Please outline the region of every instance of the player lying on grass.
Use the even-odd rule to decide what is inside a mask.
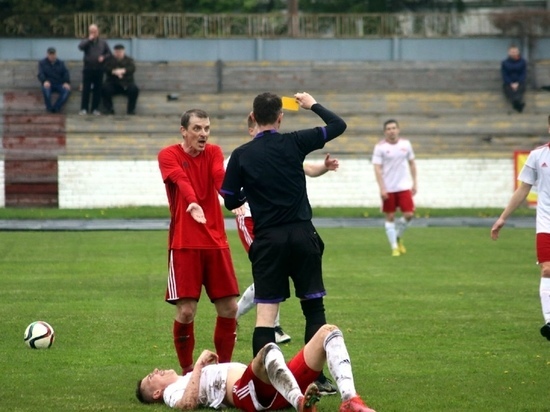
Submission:
[[[310,341],[287,364],[279,347],[274,343],[269,343],[262,348],[248,366],[234,362],[218,364],[216,354],[206,350],[199,356],[192,371],[181,377],[173,370],[160,370],[156,369],[138,382],[136,396],[143,403],[164,403],[170,407],[185,410],[192,410],[201,407],[219,408],[232,407],[248,412],[283,409],[292,407],[301,412],[316,411],[316,403],[320,398],[319,390],[314,383],[325,363],[338,386],[342,399],[339,411],[375,412],[364,404],[355,389],[351,363],[342,332],[336,326],[327,324],[320,328]]]

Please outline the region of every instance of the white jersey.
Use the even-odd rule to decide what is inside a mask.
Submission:
[[[520,181],[531,185],[537,189],[536,228],[536,233],[550,233],[550,146],[547,144],[531,151],[518,177]]]
[[[208,407],[216,409],[226,408],[223,402],[226,392],[227,373],[229,368],[237,365],[247,367],[240,363],[223,363],[221,364],[215,364],[204,367],[201,372],[199,387],[199,397],[198,402],[200,406]],[[182,398],[191,376],[191,372],[181,377],[174,383],[165,388],[163,398],[166,405],[174,409],[176,404]]]
[[[410,140],[399,138],[395,144],[390,143],[384,139],[377,144],[374,149],[372,159],[373,165],[382,165],[382,176],[385,188],[388,193],[393,193],[412,189],[412,180],[408,162],[414,159],[415,157]]]

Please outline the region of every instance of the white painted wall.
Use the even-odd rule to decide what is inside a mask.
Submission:
[[[67,160],[59,159],[58,164],[59,194],[59,208],[94,208],[132,206],[154,206],[167,205],[165,190],[156,160],[100,160],[96,161],[82,160]]]
[[[59,208],[90,208],[136,206],[166,206],[167,202],[164,188],[156,160],[79,160],[59,159]],[[418,179],[418,193],[415,198],[416,207],[442,208],[459,207],[504,207],[513,191],[514,179],[513,159],[479,159],[417,159]],[[312,206],[321,206],[378,207],[380,203],[378,191],[371,162],[365,159],[340,159],[340,169],[336,172],[331,172],[319,178],[308,178],[308,194]]]

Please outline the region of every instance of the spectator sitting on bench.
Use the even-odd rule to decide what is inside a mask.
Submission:
[[[114,46],[113,55],[106,60],[105,65],[106,80],[103,84],[102,91],[102,97],[105,114],[115,114],[112,99],[113,95],[119,94],[123,94],[127,96],[127,115],[135,115],[135,109],[139,93],[139,89],[134,82],[135,62],[131,57],[125,55],[125,48],[121,43]]]
[[[50,113],[59,113],[69,97],[71,89],[70,82],[70,75],[63,61],[57,58],[56,49],[50,46],[47,50],[47,56],[38,62],[38,78],[41,83],[41,89],[43,94],[46,110]],[[52,102],[52,93],[60,94],[54,104]]]

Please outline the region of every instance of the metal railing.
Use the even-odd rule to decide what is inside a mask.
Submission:
[[[475,11],[464,13],[401,13],[367,14],[302,14],[292,17],[285,13],[263,14],[227,14],[145,13],[140,14],[106,13],[82,13],[52,16],[41,14],[11,16],[0,20],[0,37],[40,37],[81,38],[87,35],[88,26],[93,23],[98,24],[103,36],[114,38],[272,38],[288,37],[309,38],[363,38],[400,36],[413,38],[440,37],[456,37],[498,35],[502,32],[492,24],[490,12]]]

